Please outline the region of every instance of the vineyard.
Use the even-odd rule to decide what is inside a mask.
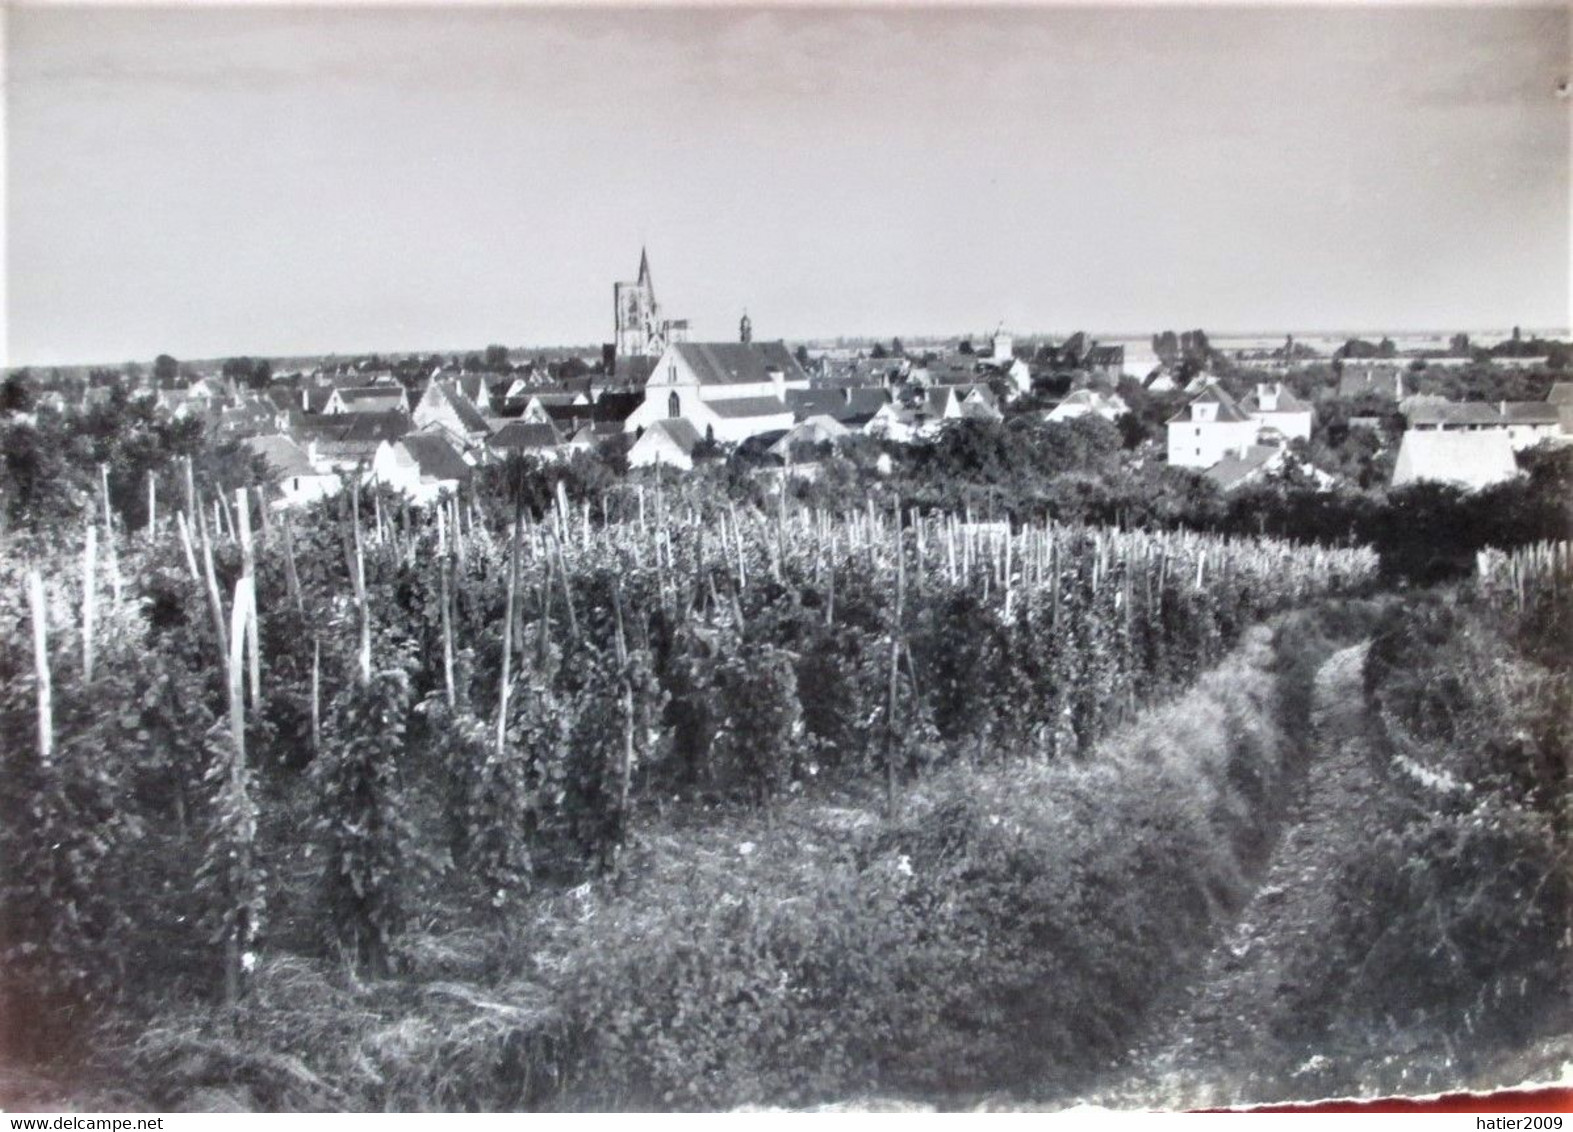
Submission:
[[[6,557],[4,875],[7,1014],[45,1045],[107,1003],[173,985],[236,1002],[262,950],[339,948],[373,976],[389,972],[389,943],[442,892],[500,919],[532,889],[609,871],[644,811],[680,799],[768,808],[780,796],[830,782],[876,784],[893,814],[908,784],[954,761],[1083,757],[1112,724],[1181,689],[1224,654],[1247,626],[1276,611],[1365,585],[1376,566],[1369,552],[1053,526],[1014,528],[961,516],[721,508],[643,488],[577,508],[561,495],[543,516],[490,519],[474,498],[420,513],[377,495],[292,518],[258,506],[246,491],[206,501],[190,488],[184,508],[128,533],[109,508],[66,544]],[[305,833],[315,880],[292,874]]]

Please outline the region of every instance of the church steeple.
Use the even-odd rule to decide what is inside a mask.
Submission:
[[[641,257],[637,281],[640,286],[645,287],[652,287],[651,274],[646,250],[642,245],[641,252]]]
[[[752,339],[752,323],[745,309],[739,327],[740,341],[745,344],[751,343]]]

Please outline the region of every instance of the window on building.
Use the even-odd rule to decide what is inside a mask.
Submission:
[[[668,417],[675,418],[681,415],[679,394],[674,391],[669,395],[668,404]]]

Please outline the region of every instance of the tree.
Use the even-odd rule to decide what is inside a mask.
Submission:
[[[810,366],[811,362],[806,345],[801,344],[796,348],[795,357],[797,361],[805,370]]]
[[[888,355],[887,351],[882,343],[876,342],[871,350],[870,356],[874,359],[885,359]]]
[[[167,354],[159,354],[154,362],[153,371],[155,380],[161,385],[169,385],[177,381],[180,371],[179,362],[173,357]]]
[[[970,339],[963,339],[958,346],[958,353],[965,355],[973,355],[975,352],[973,344]]]
[[[493,344],[486,347],[484,357],[485,368],[494,373],[506,372],[509,368],[509,352],[505,345]]]
[[[25,367],[8,375],[0,389],[0,413],[24,413],[32,410],[36,401],[31,371]]]
[[[892,356],[900,358],[906,357],[903,343],[900,337],[895,337],[892,343],[891,352]]]

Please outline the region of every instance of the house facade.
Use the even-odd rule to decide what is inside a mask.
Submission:
[[[1167,424],[1168,461],[1173,466],[1205,469],[1217,463],[1227,455],[1238,455],[1257,442],[1261,427],[1221,386],[1210,384],[1202,388]]]

